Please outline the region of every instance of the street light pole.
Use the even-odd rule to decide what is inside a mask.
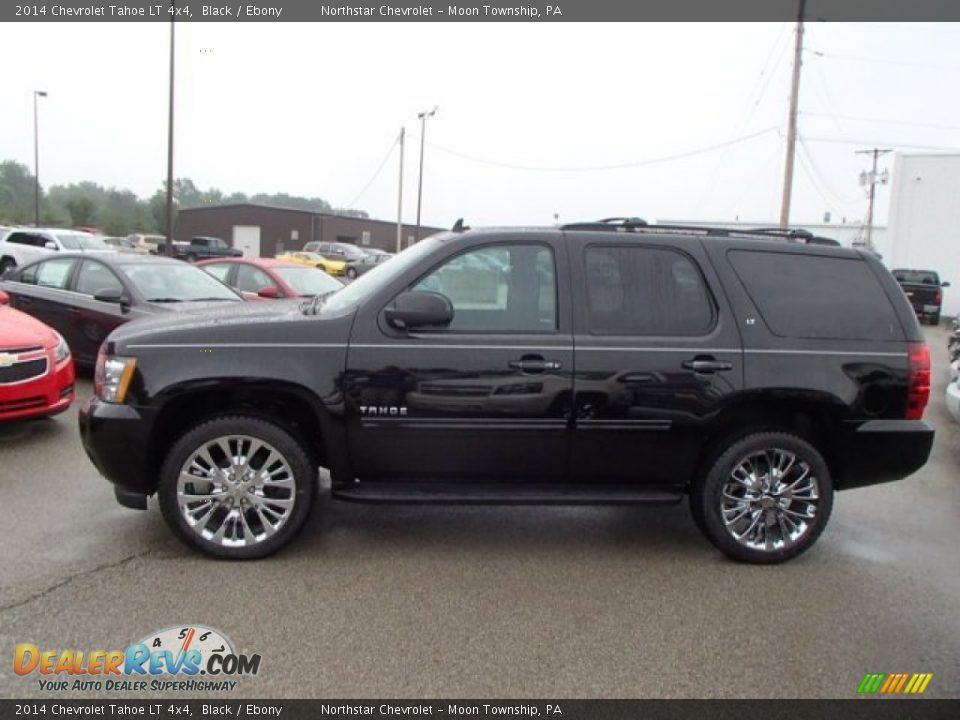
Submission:
[[[46,91],[40,91],[34,90],[34,114],[35,148],[35,227],[39,227],[40,199],[39,168],[39,156],[38,125],[38,97],[47,97]]]
[[[401,127],[399,138],[399,173],[398,196],[397,236],[396,239],[396,252],[399,253],[402,249],[402,237],[403,231],[402,218],[403,177],[404,159],[405,127]]]
[[[424,111],[419,113],[418,117],[421,121],[420,156],[417,211],[415,241],[419,242],[420,238],[421,218],[422,190],[425,138],[425,129],[426,119],[435,115],[438,108],[436,105],[431,111]]]
[[[169,89],[168,112],[168,158],[166,200],[166,234],[165,255],[172,256],[174,252],[173,243],[173,166],[174,120],[174,89],[175,67],[175,39],[174,4],[175,0],[171,0],[170,40],[169,63]]]

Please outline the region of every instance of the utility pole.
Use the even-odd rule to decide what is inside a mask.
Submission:
[[[436,105],[431,111],[424,111],[418,114],[418,117],[421,121],[420,156],[417,211],[416,224],[415,242],[419,242],[420,238],[421,217],[422,189],[425,139],[425,127],[426,119],[435,115],[438,108]]]
[[[166,237],[165,254],[171,257],[174,253],[173,238],[173,159],[174,137],[174,88],[175,66],[175,39],[174,4],[175,0],[171,0],[170,39],[169,64],[169,90],[168,113],[168,158],[166,200]]]
[[[779,223],[781,228],[787,228],[789,224],[796,142],[799,89],[802,59],[804,24],[804,15],[806,0],[799,0],[798,15],[795,32],[795,44],[790,102],[789,109],[787,143],[784,173],[783,190]]]
[[[397,236],[396,241],[396,252],[399,253],[402,249],[402,237],[403,233],[402,216],[403,177],[404,159],[405,127],[401,127],[399,139],[399,173],[398,196]]]
[[[876,184],[888,184],[889,173],[885,170],[881,175],[877,171],[878,157],[890,153],[891,149],[872,148],[874,149],[856,151],[856,154],[866,154],[872,156],[872,166],[870,172],[861,172],[859,184],[868,186],[868,208],[865,245],[868,250],[872,250],[872,230]]]
[[[38,120],[38,106],[37,101],[39,97],[47,97],[46,91],[39,91],[35,90],[33,99],[34,101],[34,120],[35,142],[35,227],[39,227],[40,223],[40,194],[39,171],[39,159]]]

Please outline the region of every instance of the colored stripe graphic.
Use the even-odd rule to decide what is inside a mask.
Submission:
[[[923,694],[933,677],[933,673],[894,673],[890,674],[880,673],[866,673],[857,688],[857,693],[862,694]]]

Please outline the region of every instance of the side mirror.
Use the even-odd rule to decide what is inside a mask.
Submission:
[[[262,298],[275,299],[279,297],[278,287],[272,286],[266,286],[258,289],[257,295]]]
[[[948,281],[946,281],[941,283],[941,287],[943,288],[950,287],[950,282]]]
[[[129,308],[129,302],[124,292],[119,289],[113,288],[100,291],[94,295],[94,300],[101,302],[120,304],[122,312],[127,312]]]
[[[10,299],[8,294],[4,291],[0,290],[0,306],[8,305]]]
[[[44,245],[44,248],[50,250],[57,251],[58,249],[57,244],[52,241],[46,241]]]
[[[446,296],[439,293],[422,291],[409,291],[401,294],[396,298],[393,304],[385,309],[385,318],[388,324],[397,329],[412,329],[418,327],[433,326],[437,327],[449,325],[454,317],[454,310],[451,301]]]

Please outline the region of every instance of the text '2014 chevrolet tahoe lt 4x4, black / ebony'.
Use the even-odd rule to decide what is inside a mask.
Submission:
[[[157,492],[163,516],[183,541],[212,555],[237,558],[263,557],[291,540],[309,514],[317,492],[319,467],[328,467],[335,499],[387,503],[668,504],[688,498],[696,523],[719,549],[740,561],[777,562],[796,556],[814,544],[828,520],[835,491],[904,478],[926,463],[934,431],[922,418],[930,383],[929,356],[912,309],[891,274],[871,255],[801,233],[748,232],[655,226],[626,220],[537,229],[453,230],[419,242],[338,292],[301,303],[256,304],[188,317],[144,319],[116,329],[103,345],[96,372],[96,396],[81,409],[80,427],[87,452],[126,506],[146,509],[147,497]]]

